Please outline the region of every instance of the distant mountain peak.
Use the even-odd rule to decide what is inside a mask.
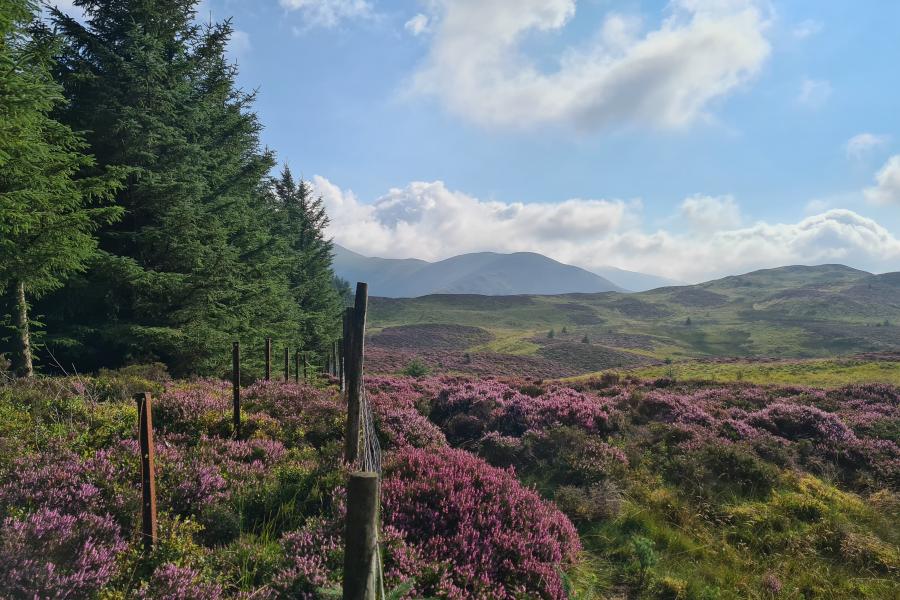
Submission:
[[[368,281],[371,295],[390,297],[414,297],[437,293],[495,295],[533,294],[538,295],[580,292],[589,293],[627,290],[602,276],[575,266],[564,264],[538,253],[530,252],[519,252],[507,254],[495,252],[482,252],[463,254],[435,262],[429,262],[417,259],[391,259],[368,257],[336,245],[333,267],[336,275],[351,281]]]

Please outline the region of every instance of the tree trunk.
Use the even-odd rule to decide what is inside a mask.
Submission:
[[[14,372],[21,377],[33,377],[33,371],[32,355],[28,315],[28,308],[25,295],[25,285],[23,280],[16,282],[15,296],[16,310],[16,328],[18,334],[16,338],[17,347],[14,356]]]

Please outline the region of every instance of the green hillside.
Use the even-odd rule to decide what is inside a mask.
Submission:
[[[511,371],[528,375],[546,367],[548,376],[567,376],[605,369],[698,358],[732,357],[815,358],[900,350],[900,273],[876,275],[839,265],[826,265],[813,267],[795,266],[763,270],[695,285],[663,288],[636,294],[610,293],[527,296],[433,295],[410,299],[372,298],[370,322],[374,332],[372,346],[379,349],[377,330],[404,325],[407,336],[406,351],[447,370],[478,371],[479,361],[501,359]],[[443,348],[438,356],[434,348],[419,346],[431,336],[425,331],[416,336],[416,325],[435,325],[478,327],[485,333],[469,345],[461,338],[458,344]],[[401,364],[405,358],[395,347],[391,364]]]

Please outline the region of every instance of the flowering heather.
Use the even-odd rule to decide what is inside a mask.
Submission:
[[[137,598],[141,600],[218,600],[223,597],[223,591],[220,585],[203,581],[201,575],[189,567],[183,567],[170,563],[165,563],[155,569],[149,582],[138,591]]]
[[[313,600],[319,597],[316,591],[321,588],[338,583],[333,576],[342,567],[343,555],[342,531],[337,522],[318,519],[312,521],[300,530],[285,535],[281,542],[288,565],[275,576],[273,587],[280,597],[296,598],[302,600]]]
[[[402,532],[408,542],[419,551],[424,559],[448,564],[447,579],[434,590],[418,590],[451,598],[517,598],[523,596],[558,599],[567,597],[556,566],[571,564],[580,550],[577,533],[569,520],[534,492],[521,486],[512,473],[492,467],[467,452],[450,448],[434,451],[402,449],[391,458],[383,486],[384,522]]]
[[[117,555],[125,549],[119,528],[109,516],[99,516],[91,513],[65,514],[53,509],[41,508],[19,521],[9,516],[4,520],[0,534],[0,586],[6,598],[31,598],[54,599],[91,597],[116,574],[118,568]]]

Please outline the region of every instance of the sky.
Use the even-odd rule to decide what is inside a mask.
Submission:
[[[900,48],[900,3],[892,0],[620,0],[202,0],[198,10],[200,20],[231,18],[235,31],[228,53],[240,67],[239,84],[258,93],[255,107],[265,127],[262,140],[294,171],[312,182],[325,200],[332,222],[328,232],[338,244],[370,256],[436,260],[471,251],[533,251],[589,269],[605,265],[662,275],[688,282],[787,264],[841,263],[876,272],[900,270]]]

